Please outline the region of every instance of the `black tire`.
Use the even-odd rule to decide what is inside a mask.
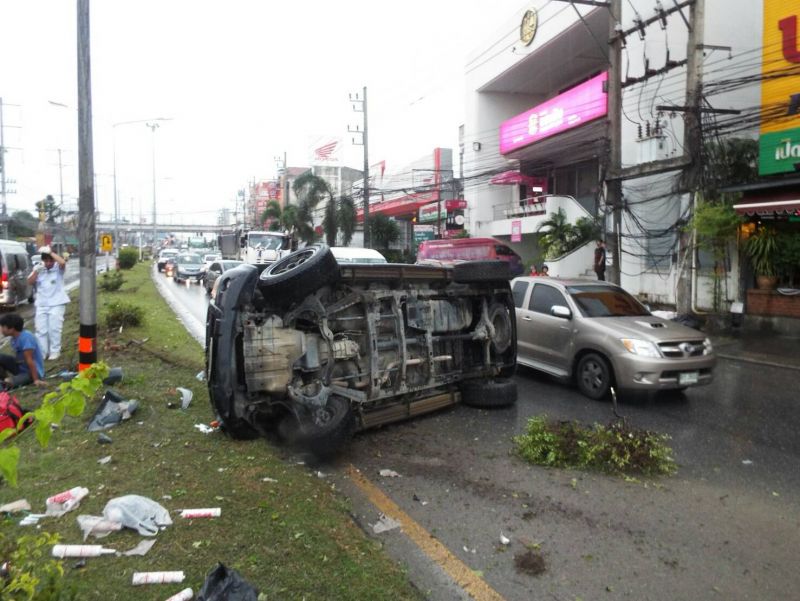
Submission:
[[[356,425],[355,415],[349,401],[343,397],[332,395],[328,399],[325,407],[311,409],[302,408],[298,416],[289,413],[283,420],[289,420],[289,424],[282,424],[281,431],[295,443],[301,445],[319,459],[328,459],[332,457],[347,443],[354,433]]]
[[[466,405],[479,408],[496,408],[512,406],[517,400],[517,386],[514,380],[503,378],[479,379],[463,381],[460,385],[462,403]]]
[[[610,388],[613,382],[613,373],[609,362],[601,355],[597,353],[588,353],[581,358],[577,366],[575,377],[577,385],[582,394],[594,400],[601,400],[607,397]]]
[[[507,281],[511,279],[511,274],[508,262],[500,260],[489,260],[485,261],[472,261],[456,264],[454,267],[454,281],[462,283],[500,281]]]
[[[261,273],[258,283],[259,288],[268,302],[276,302],[283,306],[304,300],[306,296],[324,286],[335,283],[339,278],[339,268],[335,258],[327,245],[319,244],[309,246],[294,252],[266,267]]]

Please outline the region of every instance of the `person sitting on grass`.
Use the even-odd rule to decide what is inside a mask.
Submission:
[[[44,386],[44,359],[36,337],[30,332],[24,329],[24,321],[18,314],[11,313],[0,316],[0,331],[2,335],[11,337],[10,345],[15,352],[15,356],[8,354],[0,354],[0,375],[3,379],[4,386],[8,389],[23,386],[32,383],[37,386]]]

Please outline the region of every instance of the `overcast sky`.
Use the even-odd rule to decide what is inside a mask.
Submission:
[[[361,169],[361,147],[351,147],[347,127],[361,123],[361,114],[353,112],[348,96],[368,86],[370,163],[386,160],[388,170],[397,169],[438,146],[457,148],[457,128],[463,121],[465,56],[498,36],[502,25],[526,7],[522,0],[407,0],[401,3],[363,0],[312,1],[94,0],[91,13],[94,132],[94,156],[99,210],[109,218],[113,213],[114,148],[122,218],[150,217],[153,197],[152,142],[155,146],[157,208],[160,222],[212,223],[221,207],[233,208],[235,193],[251,180],[275,177],[275,157],[287,152],[289,166],[308,166],[312,142],[322,136],[341,136],[346,144],[345,164]],[[17,182],[9,185],[8,210],[33,210],[35,201],[49,194],[60,197],[58,155],[61,148],[64,204],[77,206],[77,165],[76,0],[0,0],[0,95],[4,102],[7,177]],[[114,123],[164,118],[154,135],[144,122],[113,126]]]

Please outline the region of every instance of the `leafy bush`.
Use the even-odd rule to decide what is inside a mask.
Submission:
[[[106,316],[106,324],[108,328],[113,329],[121,327],[133,327],[141,325],[144,320],[144,311],[142,307],[129,303],[117,301],[108,304]]]
[[[120,271],[103,272],[97,287],[106,292],[111,292],[119,290],[124,282],[122,274]]]
[[[119,252],[119,269],[130,269],[134,267],[138,261],[138,253],[137,249],[131,248],[122,248]]]
[[[68,601],[76,598],[75,590],[66,590],[63,582],[64,570],[61,562],[48,558],[50,550],[59,540],[58,534],[40,533],[21,537],[13,542],[3,539],[0,533],[0,562],[8,562],[9,574],[7,579],[0,579],[0,598],[12,601]]]
[[[666,444],[668,436],[648,431],[631,428],[621,421],[605,426],[595,423],[590,429],[575,422],[563,421],[548,421],[543,415],[529,419],[525,434],[513,438],[518,454],[529,462],[550,467],[563,467],[591,469],[618,474],[636,473],[648,475],[673,474],[676,469],[671,450]]]
[[[536,231],[544,231],[539,240],[539,245],[543,252],[545,259],[550,260],[556,259],[585,244],[593,239],[597,239],[601,231],[600,225],[593,219],[586,217],[580,217],[574,225],[569,222],[565,211],[560,206],[556,213],[550,213],[549,218],[539,224]]]

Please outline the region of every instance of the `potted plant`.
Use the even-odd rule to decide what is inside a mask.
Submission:
[[[772,228],[762,227],[755,232],[746,242],[745,251],[756,274],[757,288],[762,289],[773,289],[777,286],[778,280],[775,263],[778,252],[778,243],[776,231]]]

